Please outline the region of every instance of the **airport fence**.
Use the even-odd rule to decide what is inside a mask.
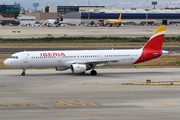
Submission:
[[[65,27],[70,26],[85,27],[97,27],[101,26],[101,27],[104,25],[96,24],[92,24],[94,25],[86,24],[88,25],[84,24],[74,24],[68,25],[68,24],[54,25],[44,25],[36,24],[34,25],[18,25],[21,27]],[[172,27],[176,27],[180,26],[180,24],[176,24],[172,25],[173,24],[168,24],[166,25]],[[131,24],[134,26],[147,26],[145,24]],[[150,24],[148,26],[159,26],[162,24]],[[130,24],[121,24],[121,26],[132,25]]]
[[[66,24],[62,24],[60,25],[18,25],[21,27],[65,27],[70,26]],[[73,24],[75,25],[70,25],[73,26],[86,27],[97,27],[100,25],[97,24],[91,25],[77,24]]]

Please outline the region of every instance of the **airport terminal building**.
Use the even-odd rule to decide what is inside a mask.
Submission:
[[[151,23],[159,23],[167,25],[167,24],[180,23],[180,13],[148,13],[148,22]],[[146,22],[146,13],[122,13],[122,21],[129,22],[134,22],[139,24],[145,22]],[[92,21],[99,22],[97,21],[102,20],[106,21],[108,19],[118,19],[119,17],[119,13],[90,13],[89,16],[90,21]],[[81,20],[83,21],[87,21],[88,17],[88,13],[81,13]]]
[[[127,22],[131,23],[133,22],[137,24],[142,24],[146,22],[146,11],[143,9],[134,9],[136,10],[128,9],[114,9],[110,6],[66,6],[44,6],[43,11],[43,12],[48,13],[61,13],[62,16],[64,21],[68,21],[73,24],[78,24],[82,23],[89,24],[87,23],[93,21],[96,23],[104,21],[104,22],[108,19],[118,19],[119,17],[120,12],[122,12],[122,22]],[[166,24],[179,24],[180,22],[180,11],[179,9],[175,10],[169,10],[164,9],[160,10],[156,9],[152,9],[148,11],[148,23],[152,24],[155,23],[168,25]]]
[[[26,13],[22,15],[29,16],[35,16],[37,21],[41,23],[45,22],[48,19],[55,19],[57,18],[57,14],[60,13],[60,15],[63,19],[63,21],[69,21],[70,24],[79,24],[84,23],[82,24],[87,24],[92,21],[95,23],[103,22],[105,23],[107,19],[118,19],[119,17],[120,12],[122,12],[122,22],[126,22],[139,24],[147,22],[146,21],[146,11],[143,9],[132,10],[130,9],[115,9],[110,6],[59,6],[44,6],[43,8],[43,12],[27,13]],[[165,24],[165,25],[170,24],[180,24],[180,9],[172,10],[165,10],[167,9],[157,10],[152,9],[148,11],[148,23],[152,23]],[[16,19],[20,12],[20,5],[0,5],[0,24],[4,23],[5,24],[7,25],[16,21]]]
[[[110,6],[88,6],[90,7],[86,6],[44,6],[43,8],[43,12],[48,13],[58,13],[58,12],[63,15],[71,12],[84,12],[88,10],[89,9],[112,9],[112,7]]]

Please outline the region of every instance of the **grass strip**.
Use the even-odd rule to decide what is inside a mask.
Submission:
[[[57,37],[59,38],[53,37],[37,38],[32,38],[34,37],[30,38],[0,38],[0,43],[113,43],[130,42],[147,42],[149,38],[150,37],[75,37],[71,36],[73,37]],[[180,42],[180,36],[176,36],[178,37],[165,37],[164,42]]]

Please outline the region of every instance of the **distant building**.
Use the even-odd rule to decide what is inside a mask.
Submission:
[[[96,9],[94,8],[98,9],[96,8],[100,9],[104,9],[106,8],[109,9],[113,7],[108,6],[88,6],[90,7],[86,6],[44,6],[43,8],[43,12],[50,13],[57,13],[58,12],[62,14],[66,14],[72,12],[83,12],[90,8],[91,9]]]
[[[71,24],[80,24],[81,22],[81,13],[77,12],[69,12],[71,13],[67,13],[67,14],[63,16],[63,21],[67,21]]]
[[[20,13],[20,5],[0,5],[0,13],[3,14],[14,14],[14,17],[17,18],[17,17]]]
[[[23,16],[21,17],[17,17],[17,18],[20,23],[20,25],[32,25],[36,23],[36,17],[34,16]]]
[[[99,13],[95,13],[93,9],[91,9],[89,15],[88,14],[88,11],[86,11],[83,13],[81,13],[81,21],[85,21],[84,22],[90,21],[99,22],[99,20],[104,21],[104,22],[108,19],[118,19],[119,17],[120,12],[122,12],[122,23],[123,21],[128,22],[134,22],[140,24],[140,23],[145,24],[146,22],[146,11],[141,9],[133,10],[128,10],[112,9],[113,10],[107,9],[99,10]],[[156,23],[165,24],[165,25],[169,24],[173,24],[180,23],[180,10],[151,10],[149,11],[148,12],[148,22],[151,24]],[[88,21],[88,15],[89,19]]]
[[[107,10],[105,9],[112,10],[112,6],[101,6],[103,7],[95,6],[91,6],[90,8],[86,6],[87,7],[83,7],[83,6],[79,8],[79,12],[82,13],[89,13],[87,12],[96,13],[100,13],[100,11]],[[90,10],[92,11],[89,11]],[[104,12],[103,11],[103,13],[104,13]]]
[[[143,9],[112,9],[112,7],[110,6],[66,6],[44,6],[43,12],[48,13],[56,13],[60,12],[62,17],[64,21],[69,21],[71,25],[72,24],[78,24],[82,23],[87,24],[92,21],[96,23],[104,22],[105,23],[107,19],[118,19],[119,17],[120,12],[122,12],[122,22],[130,23],[145,24],[146,20],[146,11]],[[148,23],[153,24],[153,23],[164,24],[176,24],[180,23],[180,9],[172,10],[161,9],[161,10],[155,9],[157,10],[152,9],[148,11]],[[80,15],[80,19],[79,17]]]
[[[15,22],[15,15],[13,14],[1,14],[0,12],[0,24],[3,25],[9,25],[9,23],[10,23],[14,24]]]
[[[47,19],[57,19],[57,17],[58,13],[50,13],[36,12],[32,13],[28,12],[30,13],[25,13],[25,16],[35,16],[36,17],[36,21],[40,22],[41,23],[46,22]]]

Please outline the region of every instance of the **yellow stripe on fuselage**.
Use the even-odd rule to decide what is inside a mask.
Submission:
[[[166,30],[166,26],[160,26],[152,36],[156,35],[158,33]]]

